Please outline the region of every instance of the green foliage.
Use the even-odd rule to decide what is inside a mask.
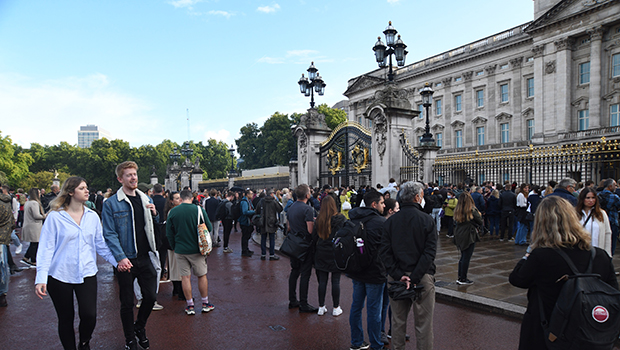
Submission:
[[[237,146],[237,151],[244,162],[238,166],[243,169],[254,169],[263,167],[262,156],[264,153],[264,146],[261,142],[260,137],[260,129],[256,123],[248,123],[240,129],[241,137],[235,141]]]
[[[29,167],[33,162],[33,158],[27,153],[23,153],[19,152],[20,148],[13,144],[11,138],[8,136],[3,137],[0,133],[0,170],[4,175],[10,186],[15,186],[29,174]]]
[[[285,114],[275,112],[270,118],[266,120],[263,126],[259,128],[256,123],[250,123],[240,129],[241,137],[236,141],[237,147],[237,151],[244,160],[239,167],[243,169],[253,169],[281,165],[287,165],[293,153],[296,152],[296,145],[291,130],[291,126],[295,124],[294,120]],[[299,122],[300,115],[294,113],[293,117]]]
[[[33,187],[46,189],[49,194],[52,183],[54,177],[54,173],[49,171],[41,171],[36,173],[29,173],[26,178],[21,181],[19,187],[23,188],[27,190]],[[62,186],[63,182],[72,175],[63,172],[59,172],[58,177]]]
[[[339,125],[347,120],[347,115],[345,111],[338,109],[331,108],[326,104],[322,104],[318,106],[317,111],[325,116],[325,120],[328,127],[333,130]]]

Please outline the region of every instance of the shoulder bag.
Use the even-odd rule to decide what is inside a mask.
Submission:
[[[198,214],[198,221],[197,226],[198,242],[201,255],[209,255],[212,250],[212,243],[211,236],[206,225],[202,212],[202,208],[197,206]]]

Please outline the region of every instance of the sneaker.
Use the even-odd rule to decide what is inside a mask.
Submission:
[[[352,346],[351,345],[350,350],[365,350],[370,348],[370,344],[364,341],[360,346]]]
[[[276,255],[271,255],[269,258],[270,261],[275,261],[280,259],[280,257]]]
[[[156,301],[152,309],[154,311],[159,311],[163,309],[164,307],[162,305],[158,304],[158,302]]]
[[[389,340],[386,333],[385,332],[381,332],[381,341],[385,346],[389,345]]]
[[[127,350],[137,350],[137,345],[135,341],[129,341],[131,342],[126,342],[124,349]]]
[[[16,249],[15,252],[15,254],[20,254],[22,252],[23,246],[21,243]]]
[[[304,304],[306,305],[300,305],[299,308],[299,312],[302,313],[316,313],[318,310],[319,309],[309,304]]]
[[[266,260],[266,255],[261,255],[260,259],[262,260]]]
[[[138,339],[138,346],[139,344],[142,349],[149,349],[149,341],[145,334],[145,330],[144,328],[139,330],[137,329],[135,330],[135,334]]]
[[[459,285],[470,285],[474,283],[473,281],[466,279],[460,279],[455,282]]]
[[[323,316],[327,311],[327,308],[324,306],[320,306],[317,313],[319,316]]]
[[[340,316],[343,312],[343,311],[339,305],[338,307],[334,308],[332,314],[335,317]]]
[[[502,242],[505,240],[502,238],[500,238],[499,241]]]
[[[508,241],[510,242],[514,242],[514,238],[509,238]]]
[[[25,258],[25,257],[21,259],[21,262],[29,266],[29,267],[36,266],[36,263],[33,263],[29,258]]]
[[[202,303],[202,312],[205,313],[212,311],[215,307],[213,304],[209,303]]]
[[[233,253],[233,250],[232,249],[228,247],[224,247],[223,252],[226,253]]]
[[[446,235],[447,238],[454,238],[454,235]]]
[[[137,305],[136,303],[136,308],[138,308],[139,309],[141,305],[142,301],[143,300],[138,300]]]
[[[195,315],[195,313],[194,306],[186,306],[185,311],[186,314],[189,315]]]

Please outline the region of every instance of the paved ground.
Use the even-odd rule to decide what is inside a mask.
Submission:
[[[352,282],[343,276],[341,302],[344,314],[339,317],[302,314],[287,308],[287,281],[290,268],[286,258],[276,261],[260,261],[260,247],[253,245],[254,258],[240,258],[240,233],[233,233],[230,244],[236,253],[224,255],[218,247],[209,258],[209,270],[210,300],[217,308],[210,313],[187,316],[183,313],[184,303],[171,297],[171,283],[161,284],[158,300],[165,308],[152,314],[147,327],[152,349],[245,349],[249,348],[290,349],[348,349],[350,342],[348,319],[351,301]],[[442,234],[437,262],[438,296],[435,313],[435,349],[517,349],[520,323],[518,319],[465,307],[445,300],[463,301],[475,296],[471,304],[478,304],[478,298],[493,302],[504,302],[508,305],[525,305],[524,291],[508,286],[507,276],[525,249],[507,242],[481,241],[475,249],[469,276],[476,284],[464,288],[455,286],[458,253],[452,244]],[[34,270],[30,268],[12,277],[8,297],[9,307],[0,309],[0,348],[12,350],[61,349],[56,332],[56,316],[50,299],[39,300],[33,293]],[[98,303],[98,321],[91,345],[93,349],[122,349],[124,342],[120,322],[117,286],[110,265],[100,260]],[[310,287],[310,303],[317,305],[317,283],[313,276]],[[331,313],[332,305],[328,290],[327,305]],[[414,335],[413,323],[409,322],[408,333]],[[15,260],[19,261],[22,255],[15,255]],[[415,344],[409,343],[407,348],[414,348]],[[196,288],[193,297],[199,297]]]

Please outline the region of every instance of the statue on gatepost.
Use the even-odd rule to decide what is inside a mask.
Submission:
[[[297,179],[296,183],[303,184],[318,185],[320,168],[319,170],[320,160],[316,150],[320,147],[320,143],[328,137],[331,132],[325,121],[325,116],[317,111],[315,108],[309,108],[307,113],[301,116],[299,125],[292,126],[291,130],[297,141],[297,156],[298,160],[297,169]]]

